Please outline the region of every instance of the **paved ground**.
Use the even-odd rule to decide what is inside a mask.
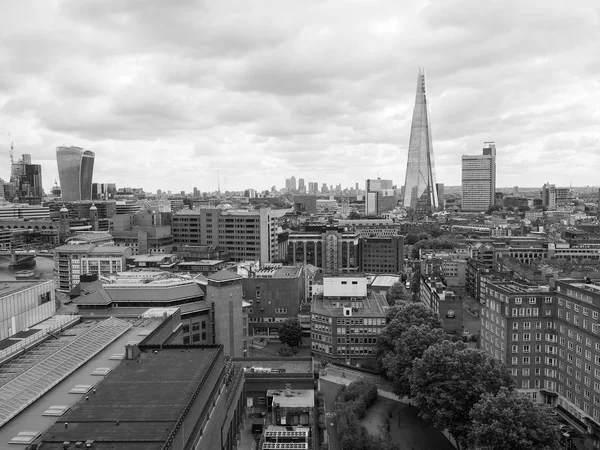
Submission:
[[[326,412],[334,412],[335,397],[340,386],[339,383],[321,378],[319,383],[321,392],[325,395],[325,406]],[[332,417],[327,417],[327,430],[329,437],[329,450],[340,450],[340,444],[339,437],[337,433],[336,420]]]

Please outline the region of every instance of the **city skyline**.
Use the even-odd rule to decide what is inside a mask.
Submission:
[[[255,6],[232,0],[207,6],[189,2],[175,6],[151,1],[137,6],[108,1],[35,3],[27,1],[0,6],[4,22],[0,53],[5,70],[0,77],[0,176],[7,180],[10,174],[10,140],[15,142],[15,157],[25,153],[42,165],[43,183],[47,191],[58,178],[54,151],[59,146],[78,146],[96,152],[94,182],[173,191],[217,191],[219,171],[222,190],[283,188],[283,179],[293,174],[309,181],[346,186],[379,176],[401,186],[405,177],[414,89],[414,73],[420,65],[426,68],[437,182],[450,186],[460,186],[461,156],[476,153],[484,141],[497,142],[497,186],[527,185],[534,188],[548,182],[561,186],[597,185],[600,157],[597,104],[600,99],[600,57],[594,56],[600,40],[597,24],[600,6],[590,0],[580,1],[577,8],[552,0],[541,11],[536,2],[480,3],[465,0],[441,4],[418,5],[414,2],[313,2],[285,5],[268,1]]]

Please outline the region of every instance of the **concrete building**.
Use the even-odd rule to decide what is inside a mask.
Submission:
[[[200,246],[211,245],[218,246],[230,255],[231,259],[235,261],[241,261],[251,259],[257,259],[263,262],[271,262],[275,257],[277,249],[276,225],[275,218],[271,213],[270,208],[262,208],[258,210],[226,210],[219,208],[201,208],[197,210],[182,210],[174,213],[172,225],[173,241],[175,245],[185,245]]]
[[[0,342],[22,332],[30,327],[51,317],[56,310],[54,286],[54,281],[3,281],[0,290]],[[19,344],[18,339],[12,342],[8,341],[2,343],[0,350]]]
[[[314,356],[323,360],[332,360],[349,364],[370,366],[375,363],[375,347],[378,335],[386,324],[386,316],[389,306],[385,298],[385,294],[377,294],[367,290],[367,278],[361,275],[335,276],[327,276],[323,278],[323,294],[315,297],[311,305],[311,349]]]
[[[92,179],[95,154],[91,151],[76,147],[57,147],[56,155],[61,189],[61,193],[63,201],[91,200],[92,196]]]
[[[360,247],[360,262],[359,271],[364,273],[381,274],[396,274],[403,271],[404,261],[403,249],[404,245],[404,241],[403,237],[368,237],[360,239],[359,243]]]
[[[243,418],[243,370],[225,359],[222,346],[184,346],[140,343],[135,349],[133,358],[120,364],[97,385],[94,392],[71,408],[59,421],[41,436],[39,449],[47,450],[60,449],[77,447],[104,448],[109,444],[112,449],[147,450],[200,448],[230,450],[235,448],[236,435]],[[136,389],[131,389],[131,383],[135,379]]]
[[[482,155],[462,155],[462,211],[485,211],[495,204],[496,176],[496,150],[495,143],[491,142],[486,142]]]
[[[256,336],[277,337],[282,322],[289,318],[297,318],[300,311],[301,303],[305,301],[305,279],[303,266],[284,266],[280,264],[269,264],[264,266],[250,277],[241,279],[245,301],[251,304],[249,308],[249,318],[250,336]]]
[[[126,268],[126,258],[132,256],[132,250],[128,247],[119,247],[112,245],[112,237],[108,235],[110,240],[105,240],[106,234],[100,233],[96,235],[92,234],[77,236],[71,239],[65,244],[54,249],[55,270],[54,270],[57,282],[57,289],[66,293],[79,283],[81,275],[86,274],[106,275],[112,273],[123,272]]]
[[[373,237],[397,237],[402,235],[400,225],[395,224],[393,220],[381,218],[382,219],[366,219],[350,220],[342,219],[338,221],[338,226],[344,230],[356,232],[360,238]]]
[[[294,211],[298,214],[313,215],[317,213],[317,199],[316,195],[294,195],[293,200],[293,205]]]
[[[329,274],[347,272],[358,272],[359,263],[358,254],[359,241],[358,234],[335,227],[315,227],[309,231],[299,232],[291,232],[288,236],[288,242],[287,263],[291,265],[306,264],[311,264]]]
[[[8,205],[0,206],[0,220],[22,220],[26,219],[43,220],[50,220],[50,211],[48,207],[44,206],[19,204]]]
[[[439,278],[437,279],[425,275],[421,275],[419,297],[419,301],[424,304],[427,308],[437,313],[440,317],[444,331],[451,334],[458,334],[462,333],[463,317],[463,311],[462,302],[454,292],[446,288]]]
[[[173,249],[173,238],[170,225],[161,225],[160,213],[147,211],[139,211],[134,214],[122,214],[113,216],[113,226],[110,232],[114,239],[115,245],[130,247],[133,255],[142,255],[150,253],[170,253]]]
[[[395,208],[397,203],[397,199],[396,192],[394,188],[392,180],[383,180],[379,178],[377,179],[367,179],[365,183],[365,215],[371,215],[378,216]]]
[[[247,350],[247,342],[248,336],[247,319],[244,315],[243,289],[241,276],[227,270],[223,270],[207,276],[206,293],[205,297],[210,309],[212,320],[210,333],[214,342],[218,342],[224,346],[225,355],[232,357],[239,357],[244,355]]]

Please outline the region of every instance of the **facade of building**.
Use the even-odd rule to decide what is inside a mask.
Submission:
[[[294,195],[293,200],[293,207],[295,212],[299,214],[313,215],[317,213],[317,199],[316,195]]]
[[[287,263],[291,265],[306,264],[311,264],[329,274],[347,272],[358,272],[359,261],[358,257],[359,243],[358,235],[354,232],[344,231],[338,228],[319,227],[313,231],[291,232],[288,236]]]
[[[248,321],[247,312],[244,308],[242,281],[241,276],[227,270],[223,270],[207,276],[206,293],[205,299],[209,306],[212,320],[210,333],[214,342],[218,342],[224,346],[225,355],[231,357],[241,357],[247,352],[248,329]]]
[[[404,239],[401,237],[368,237],[360,239],[360,263],[359,270],[364,273],[381,274],[396,274],[402,272],[404,264],[404,257],[403,253]]]
[[[483,149],[482,155],[462,155],[462,211],[485,211],[495,204],[496,176],[496,150],[494,142],[488,142]]]
[[[420,70],[418,75],[416,95],[411,127],[406,175],[404,190],[404,197],[403,206],[419,214],[430,214],[439,208],[438,193],[436,187],[436,183],[431,134],[424,73]]]
[[[462,332],[463,314],[462,302],[453,291],[446,289],[445,285],[438,279],[423,275],[421,275],[419,299],[426,307],[439,315],[442,322],[443,329],[448,333],[459,334]]]
[[[377,178],[379,179],[367,179],[365,185],[365,214],[378,216],[395,208],[397,204],[396,190],[394,188],[392,180],[384,180]]]
[[[95,274],[99,276],[126,270],[126,258],[132,256],[131,248],[114,246],[111,241],[105,242],[91,240],[72,240],[65,244],[54,249],[55,267],[54,271],[58,290],[66,293],[79,283],[82,274]]]
[[[173,213],[172,226],[173,241],[175,245],[208,246],[219,246],[223,251],[227,252],[233,261],[254,260],[259,260],[263,262],[269,262],[275,259],[277,250],[276,221],[269,208],[262,208],[258,210],[225,210],[218,208],[201,208],[197,210],[181,210]]]
[[[331,360],[350,364],[371,365],[375,362],[375,348],[378,336],[386,323],[386,315],[389,308],[384,294],[377,294],[367,290],[367,278],[359,275],[352,276],[323,277],[323,294],[315,297],[311,305],[311,347],[313,355],[323,360]]]
[[[598,318],[600,313],[600,284],[589,279],[583,280],[565,279],[556,281],[556,290],[540,287],[528,287],[509,282],[488,281],[482,293],[481,334],[481,348],[505,363],[515,378],[518,388],[537,401],[554,405],[566,412],[590,433],[600,436],[600,347]]]
[[[62,200],[67,201],[91,200],[92,196],[92,179],[95,154],[91,151],[76,147],[57,147],[57,161],[61,190]]]
[[[282,322],[289,318],[297,318],[300,311],[301,304],[305,299],[305,279],[303,266],[284,266],[280,264],[272,264],[264,266],[250,277],[242,279],[243,292],[245,301],[251,304],[249,308],[249,327],[251,336],[277,336]]]
[[[0,291],[0,341],[4,340],[45,320],[52,316],[56,310],[54,285],[54,281],[29,281],[25,282],[21,281],[3,281]]]
[[[14,220],[23,219],[50,220],[50,211],[48,207],[36,205],[12,204],[14,205],[4,206],[0,206],[0,220]]]

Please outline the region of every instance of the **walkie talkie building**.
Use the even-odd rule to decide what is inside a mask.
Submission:
[[[57,147],[57,162],[63,201],[91,200],[92,196],[92,179],[95,154],[91,151],[76,147]]]
[[[403,205],[418,215],[427,215],[438,209],[439,201],[436,183],[431,134],[426,94],[425,79],[424,73],[419,69],[417,84],[416,97],[412,120],[405,184]]]

